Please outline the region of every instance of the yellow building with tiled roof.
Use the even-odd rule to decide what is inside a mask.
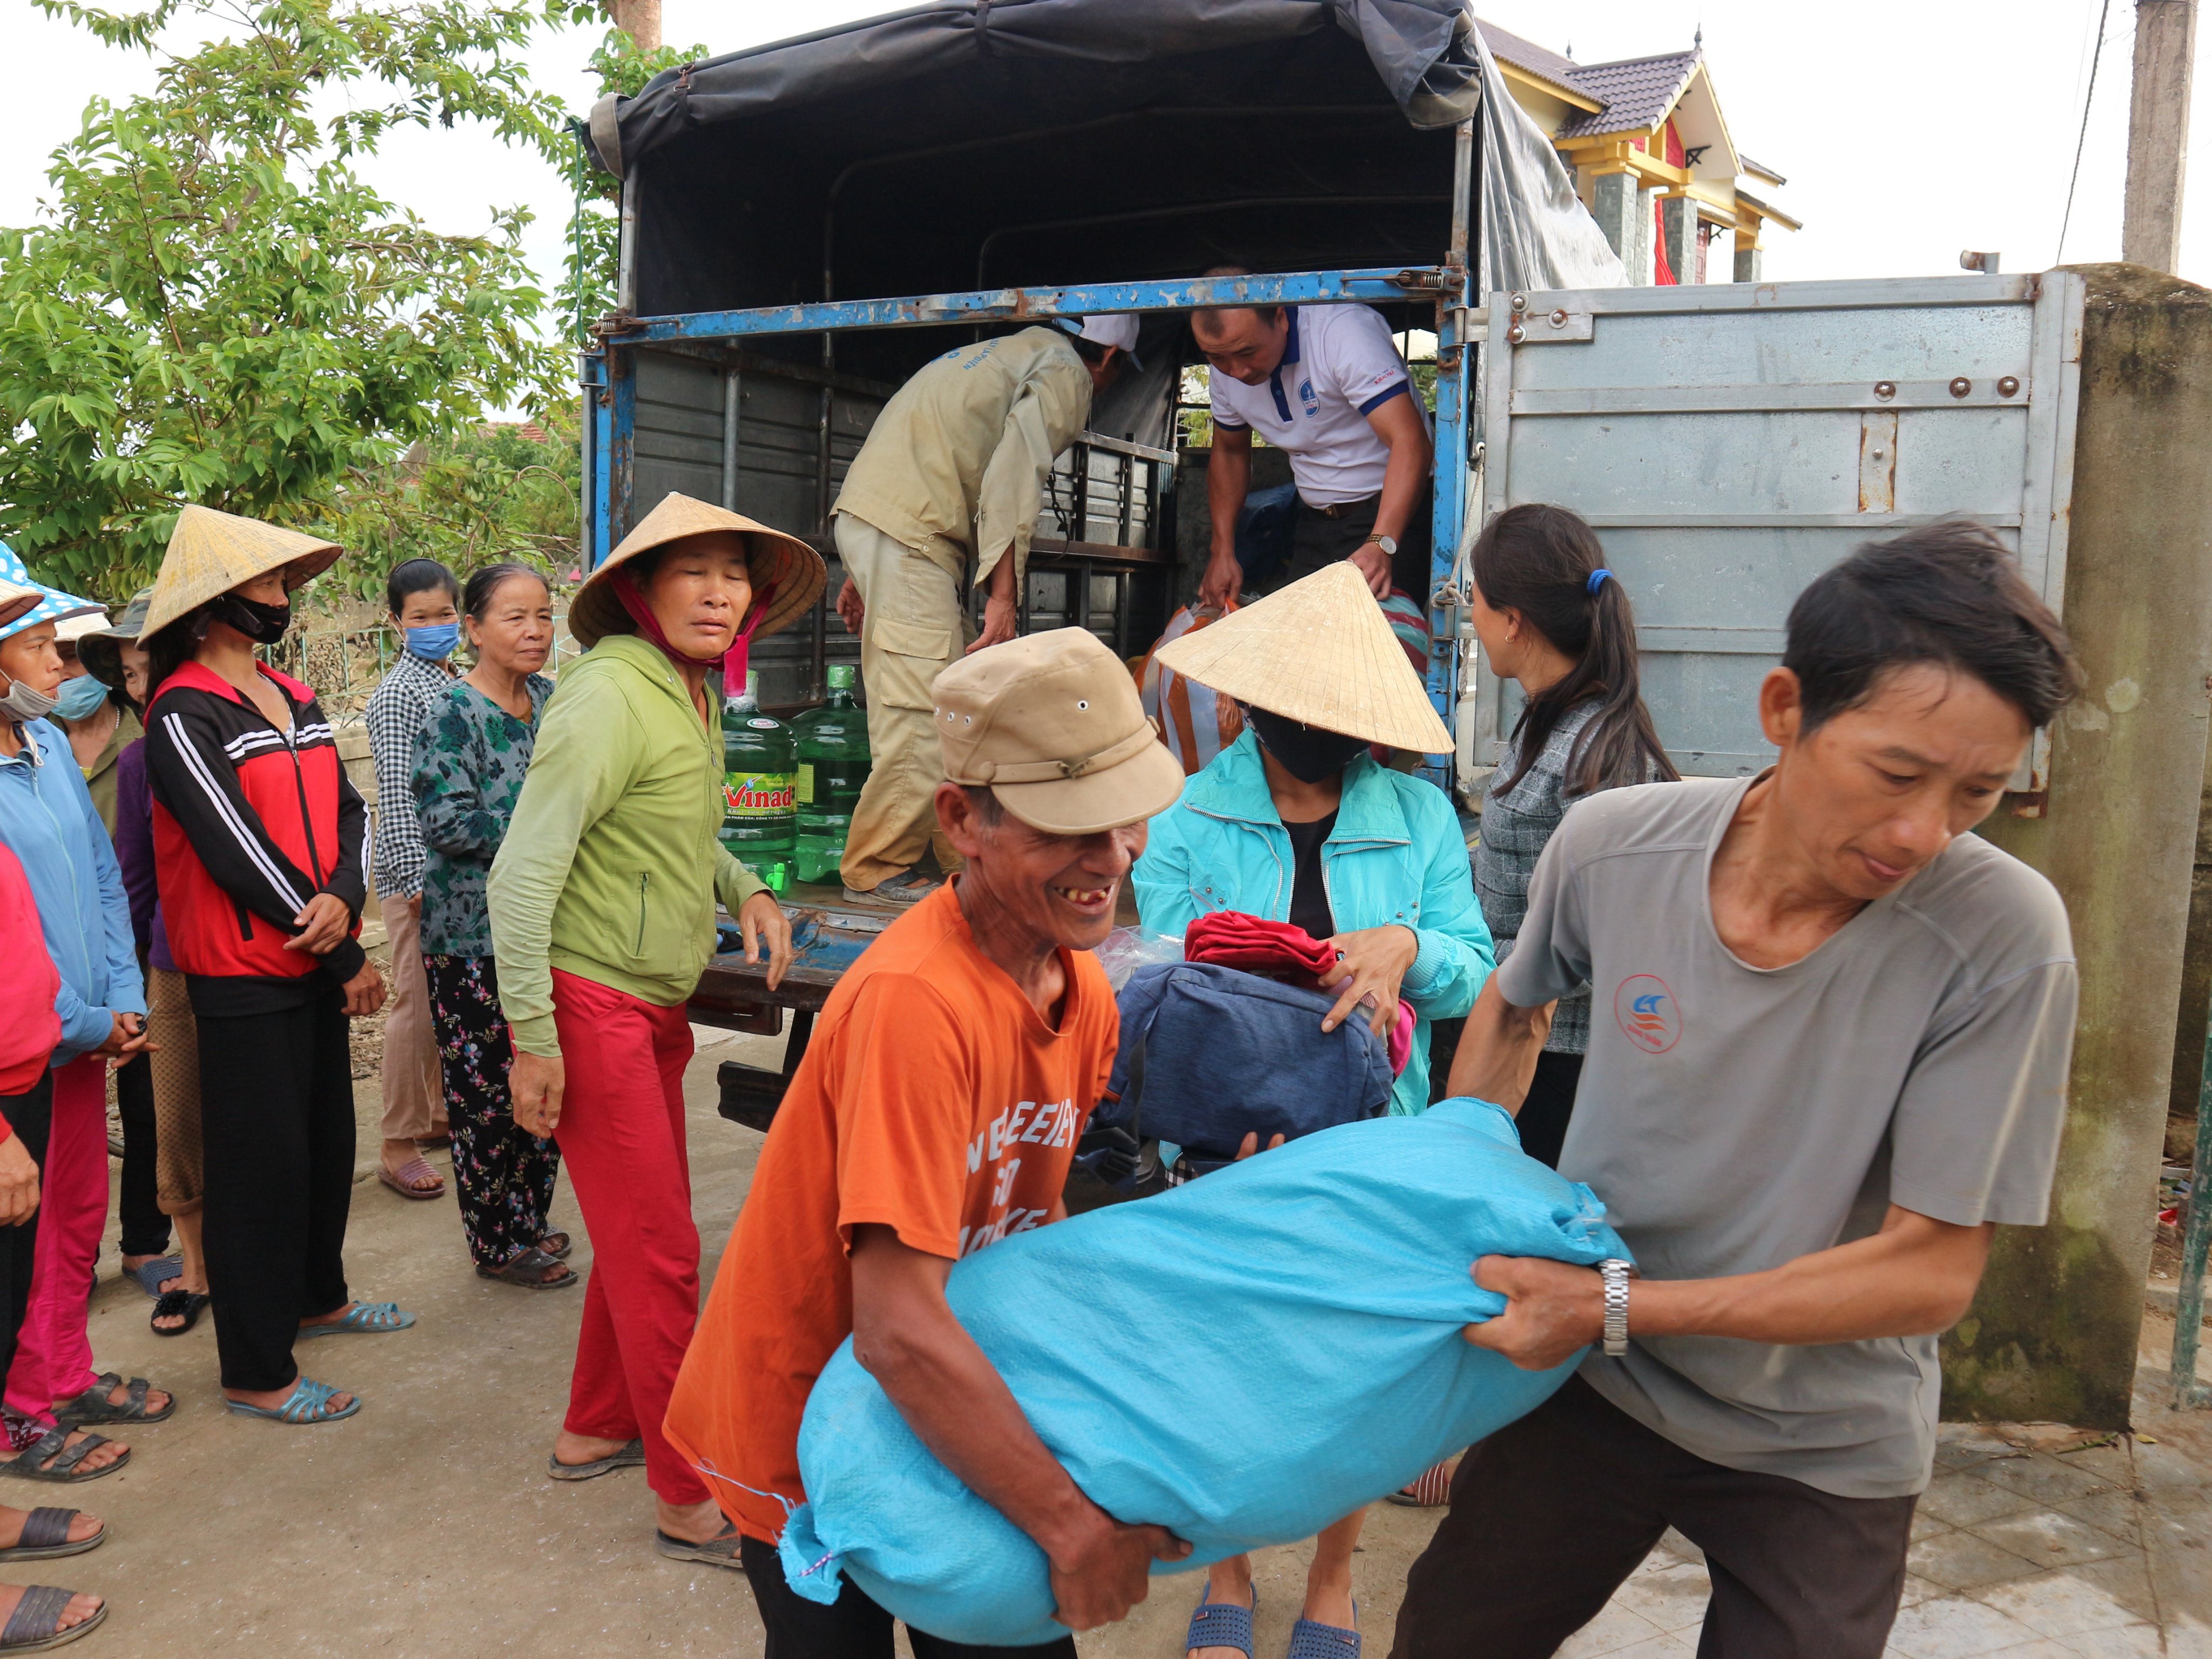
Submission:
[[[1689,51],[1586,65],[1484,21],[1479,27],[1516,100],[1548,134],[1573,173],[1578,194],[1622,258],[1632,283],[1759,280],[1762,238],[1769,225],[1795,231],[1801,223],[1771,203],[1770,192],[1787,180],[1737,151],[1723,114],[1699,37]]]

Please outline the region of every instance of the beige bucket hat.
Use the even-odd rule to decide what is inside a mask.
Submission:
[[[1175,804],[1186,780],[1181,765],[1160,742],[1143,709],[1136,685],[1126,666],[1088,629],[1068,628],[1018,638],[966,656],[939,672],[931,686],[947,778],[957,784],[989,787],[1005,809],[1030,826],[1050,834],[1085,836],[1149,819]]]
[[[1155,661],[1213,690],[1305,725],[1425,755],[1450,751],[1454,742],[1362,575],[1348,561],[1333,564],[1159,648]]]
[[[826,567],[821,555],[804,541],[726,509],[672,491],[593,571],[572,599],[568,619],[572,635],[588,650],[606,635],[635,632],[635,624],[605,579],[614,571],[641,554],[690,536],[712,532],[734,532],[745,539],[750,574],[756,596],[775,588],[751,638],[756,641],[782,629],[809,611],[826,586]]]
[[[159,570],[139,638],[149,639],[195,608],[270,570],[283,569],[287,591],[297,588],[335,563],[343,550],[335,543],[245,517],[187,504],[180,511]]]

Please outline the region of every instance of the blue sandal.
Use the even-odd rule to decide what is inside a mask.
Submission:
[[[338,1392],[350,1392],[313,1382],[301,1375],[291,1395],[281,1406],[272,1408],[259,1407],[240,1401],[225,1399],[226,1409],[234,1413],[270,1419],[294,1425],[315,1425],[341,1420],[357,1413],[362,1402],[357,1394],[345,1408],[331,1409],[328,1403]]]
[[[1202,1589],[1200,1604],[1194,1610],[1187,1632],[1186,1652],[1204,1648],[1225,1648],[1241,1651],[1250,1658],[1254,1652],[1254,1620],[1257,1608],[1256,1585],[1253,1593],[1253,1606],[1249,1608],[1230,1604],[1211,1603],[1203,1598],[1207,1592]]]
[[[1333,1626],[1301,1618],[1293,1624],[1287,1659],[1359,1659],[1363,1639],[1358,1631]],[[1357,1612],[1355,1601],[1353,1615],[1356,1622]]]
[[[387,1334],[411,1327],[416,1322],[414,1313],[400,1311],[396,1303],[356,1303],[342,1319],[299,1326],[295,1340],[343,1334]]]

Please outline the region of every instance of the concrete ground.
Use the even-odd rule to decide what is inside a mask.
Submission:
[[[347,1266],[357,1294],[416,1310],[418,1326],[394,1336],[329,1338],[301,1348],[308,1375],[360,1392],[365,1409],[342,1425],[296,1430],[222,1412],[210,1320],[181,1340],[151,1335],[149,1298],[116,1274],[112,1231],[90,1324],[98,1364],[179,1393],[175,1418],[132,1432],[129,1467],[75,1492],[9,1483],[0,1495],[21,1504],[74,1501],[107,1519],[111,1541],[97,1551],[21,1575],[106,1595],[112,1616],[77,1649],[90,1659],[356,1656],[623,1659],[634,1655],[755,1656],[763,1642],[748,1591],[737,1574],[663,1561],[651,1552],[651,1503],[640,1471],[562,1485],[542,1473],[564,1405],[581,1291],[532,1293],[477,1279],[463,1249],[453,1199],[410,1204],[374,1181],[378,1086],[372,1077],[356,1084],[360,1158]],[[2162,1653],[2212,1657],[2212,1412],[2184,1419],[2165,1410],[2162,1375],[2147,1368],[2136,1420],[2147,1438],[2067,1450],[2079,1438],[1947,1428],[1937,1484],[1924,1504],[1893,1652],[1914,1659],[2001,1653],[2011,1659]],[[781,1042],[700,1030],[703,1045],[689,1073],[695,1206],[711,1275],[750,1177],[761,1137],[715,1115],[714,1070],[722,1059],[779,1065]],[[1694,1548],[1673,1535],[1564,1654],[1650,1659],[1693,1653],[1707,1580]],[[1383,1506],[1372,1510],[1358,1567],[1362,1624],[1382,1659],[1409,1564],[1438,1513]],[[1081,1639],[1082,1659],[1176,1659],[1197,1579],[1176,1577],[1125,1625]],[[1280,1659],[1301,1595],[1303,1551],[1285,1547],[1261,1554],[1260,1659]],[[574,1266],[587,1269],[591,1253],[564,1180],[555,1220],[579,1235]],[[2146,1325],[2146,1360],[2162,1364],[2171,1323]]]

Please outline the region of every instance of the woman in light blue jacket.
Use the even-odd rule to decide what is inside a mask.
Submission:
[[[1430,754],[1449,749],[1452,741],[1364,581],[1352,565],[1338,563],[1160,649],[1160,664],[1245,705],[1247,731],[1188,783],[1176,805],[1150,822],[1147,849],[1132,871],[1141,921],[1147,931],[1177,935],[1200,914],[1227,909],[1297,925],[1335,947],[1340,961],[1322,981],[1340,997],[1323,1024],[1329,1030],[1358,1010],[1384,1034],[1402,997],[1417,1014],[1411,1054],[1392,1094],[1393,1114],[1417,1115],[1428,1105],[1430,1022],[1466,1015],[1495,963],[1492,942],[1473,888],[1469,857],[1449,798],[1435,786],[1377,764],[1370,744]],[[1334,1524],[1318,1537],[1300,1620],[1314,1650],[1357,1654],[1351,1565],[1364,1510]],[[1249,1557],[1216,1562],[1186,1639],[1191,1653],[1251,1653],[1252,1583]]]

